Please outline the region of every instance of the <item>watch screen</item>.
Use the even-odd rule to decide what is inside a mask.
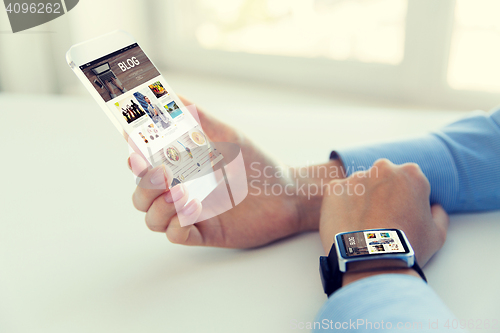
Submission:
[[[397,231],[391,230],[375,230],[371,231],[363,231],[344,234],[341,236],[345,246],[345,251],[347,256],[356,256],[372,254],[382,254],[400,252],[404,253],[407,252],[402,243]]]

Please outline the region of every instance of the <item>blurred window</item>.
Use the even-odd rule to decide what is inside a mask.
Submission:
[[[452,36],[447,81],[452,88],[464,90],[479,90],[495,92],[500,91],[500,66],[498,65],[500,57],[500,21],[497,16],[500,11],[500,1],[496,0],[456,0],[454,29]]]
[[[322,57],[337,60],[350,60],[390,64],[398,64],[402,61],[404,53],[405,25],[407,1],[401,0],[224,0],[197,0],[196,10],[203,14],[194,27],[196,39],[200,46],[206,49],[211,49],[258,54],[313,58]]]
[[[182,71],[190,70],[294,85],[308,89],[319,89],[401,102],[466,109],[473,108],[489,109],[500,102],[500,79],[500,67],[495,65],[500,56],[500,21],[496,17],[500,9],[499,0],[301,0],[172,0],[165,11],[170,14],[165,31],[170,31],[170,41],[164,48],[165,64]]]

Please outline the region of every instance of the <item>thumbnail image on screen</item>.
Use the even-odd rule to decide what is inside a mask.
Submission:
[[[397,232],[392,230],[383,230],[379,231],[364,231],[348,233],[341,236],[345,246],[345,251],[347,256],[356,256],[372,254],[379,254],[401,252],[406,252],[405,248],[404,248]]]

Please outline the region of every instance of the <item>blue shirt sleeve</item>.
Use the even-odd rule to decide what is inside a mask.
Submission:
[[[377,144],[370,146],[336,151],[332,152],[331,158],[341,158],[347,175],[360,170],[367,170],[378,158],[386,158],[397,164],[413,162],[419,165],[431,184],[430,203],[439,203],[449,212],[474,211],[500,209],[500,110],[491,114],[477,113],[444,127],[440,131],[418,138],[398,142]],[[399,274],[382,274],[357,281],[335,292],[324,305],[314,323],[314,333],[329,330],[349,330],[355,332],[392,331],[401,331],[401,325],[405,332],[441,332],[460,331],[459,321],[426,283],[416,277]]]
[[[432,204],[437,203],[441,204],[448,213],[500,209],[500,110],[490,114],[483,112],[477,113],[444,127],[440,131],[421,137],[397,142],[376,144],[369,146],[341,150],[332,152],[331,158],[340,157],[344,165],[347,176],[357,171],[369,169],[378,158],[386,158],[397,164],[413,162],[418,164],[430,182],[431,188],[430,200]]]
[[[460,323],[452,313],[430,287],[422,280],[416,277],[403,274],[382,274],[356,281],[340,289],[331,295],[318,314],[312,326],[314,332],[329,332],[334,331],[353,332],[464,332],[460,328]]]

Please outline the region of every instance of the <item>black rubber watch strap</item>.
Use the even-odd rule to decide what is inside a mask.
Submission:
[[[339,269],[338,260],[335,244],[333,244],[329,253],[328,257],[320,256],[320,274],[322,282],[324,292],[328,297],[336,291],[342,287],[342,279],[344,273]],[[416,258],[414,260],[414,264],[411,268],[415,270],[426,283],[428,282],[422,270],[418,264]]]
[[[420,267],[417,262],[416,257],[414,260],[414,265],[410,268],[413,268],[420,276],[427,284],[427,280],[425,276],[425,275]]]
[[[329,296],[342,287],[342,280],[343,272],[340,271],[338,264],[338,260],[335,245],[334,243],[329,253],[328,257],[322,256],[320,258],[320,273],[323,286],[324,292]]]

